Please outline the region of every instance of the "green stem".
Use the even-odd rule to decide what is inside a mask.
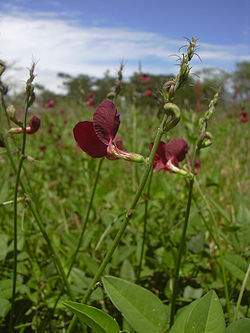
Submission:
[[[237,302],[235,315],[234,317],[234,321],[238,319],[239,315],[239,310],[241,302],[243,295],[248,279],[250,275],[250,263],[249,265],[243,281],[240,292],[238,298]]]
[[[137,273],[137,280],[141,279],[140,278],[141,271],[143,258],[144,254],[144,250],[146,239],[147,230],[148,206],[149,197],[150,193],[150,189],[151,185],[152,177],[153,172],[151,171],[148,182],[148,185],[146,193],[144,209],[144,215],[143,232],[143,236],[141,249],[139,263]]]
[[[134,213],[135,209],[142,194],[143,190],[145,186],[151,170],[155,154],[164,131],[164,125],[167,119],[167,115],[165,113],[162,120],[159,128],[158,128],[154,142],[153,147],[150,153],[148,162],[141,180],[140,184],[134,197],[131,205],[127,212],[118,232],[115,237],[111,246],[107,252],[88,289],[87,290],[85,295],[82,300],[83,303],[87,303],[92,293],[95,288],[97,282],[98,282],[111,258],[116,248],[118,247],[120,240],[124,233],[128,224]],[[67,333],[71,333],[74,332],[74,329],[77,322],[77,317],[74,315],[73,319],[72,319],[68,328]]]
[[[179,246],[175,271],[174,275],[173,290],[171,302],[170,324],[170,328],[173,324],[176,310],[176,299],[178,295],[179,289],[179,275],[181,263],[181,260],[184,253],[186,241],[186,235],[189,218],[191,208],[192,196],[194,179],[192,178],[189,182],[188,199],[185,213],[185,217],[183,225],[182,234]]]
[[[13,207],[14,211],[13,226],[13,230],[14,252],[14,259],[13,276],[12,295],[11,302],[10,325],[10,332],[14,332],[15,320],[15,300],[16,294],[17,272],[17,241],[18,243],[17,237],[17,233],[18,203],[18,190],[20,182],[22,168],[25,157],[26,143],[26,131],[28,107],[28,102],[29,96],[27,96],[26,103],[24,118],[23,124],[22,128],[23,128],[22,142],[20,155],[19,160],[18,168],[17,168],[15,188],[14,194]]]

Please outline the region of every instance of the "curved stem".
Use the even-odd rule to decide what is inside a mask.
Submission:
[[[135,209],[142,194],[143,190],[145,186],[151,170],[155,154],[164,131],[164,125],[167,119],[167,115],[164,114],[161,124],[157,131],[152,149],[150,153],[148,162],[142,177],[140,184],[134,197],[131,205],[127,212],[118,232],[115,237],[111,246],[107,252],[89,287],[88,288],[85,295],[82,300],[83,303],[87,303],[96,285],[103,273],[113,254],[115,250],[118,246],[121,239],[125,231],[128,224],[134,213]],[[68,328],[67,333],[71,333],[74,332],[74,329],[77,322],[77,317],[74,315],[73,319],[72,319]]]
[[[144,215],[143,232],[143,236],[141,249],[139,263],[137,273],[137,280],[139,280],[141,272],[142,264],[144,253],[144,249],[146,240],[147,228],[148,207],[148,203],[149,199],[152,176],[153,172],[151,171],[148,182],[148,186],[147,188],[145,202],[144,211]]]

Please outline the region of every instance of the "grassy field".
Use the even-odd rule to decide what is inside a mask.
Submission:
[[[27,137],[26,156],[33,157],[25,159],[21,177],[25,190],[19,184],[17,219],[17,284],[15,304],[15,323],[17,332],[64,332],[72,315],[61,302],[69,299],[64,289],[49,247],[32,213],[31,201],[39,212],[38,220],[42,222],[64,270],[68,270],[84,223],[97,173],[99,167],[99,176],[87,225],[69,280],[74,299],[80,302],[121,225],[142,177],[145,165],[121,160],[93,159],[78,148],[73,137],[72,129],[78,121],[91,120],[94,109],[79,104],[74,100],[61,98],[53,108],[46,109],[35,103],[27,118],[36,113],[41,120],[41,127],[38,132]],[[212,135],[212,145],[201,150],[199,158],[201,165],[195,177],[191,209],[186,239],[186,246],[180,269],[180,286],[176,304],[178,309],[199,298],[211,289],[219,296],[227,325],[237,318],[249,317],[250,283],[246,281],[244,286],[245,290],[236,311],[236,305],[248,267],[250,252],[249,168],[249,123],[240,123],[236,109],[232,105],[230,111],[218,106],[209,125],[209,131]],[[177,256],[187,203],[189,180],[181,175],[163,171],[152,173],[151,184],[147,183],[134,214],[103,275],[111,275],[140,285],[157,295],[166,306],[166,313],[169,313]],[[9,156],[18,164],[22,135],[12,137],[7,134],[8,149],[0,148],[0,264],[1,268],[0,295],[0,314],[1,332],[6,332],[10,318],[13,271],[13,198],[15,190],[16,174]],[[156,110],[117,99],[121,122],[119,133],[123,138],[125,149],[147,156],[160,120]],[[198,120],[205,112],[194,112],[194,105],[181,107],[181,122],[163,137],[163,142],[175,137],[184,138],[188,143],[190,148],[185,160],[179,164],[183,167],[189,164],[199,131]],[[98,284],[91,296],[89,303],[111,314],[127,332],[134,332],[107,296],[102,285]],[[140,273],[137,273],[141,258],[142,244],[145,240]],[[54,312],[53,307],[59,295],[62,295]],[[82,327],[78,332],[91,332]]]

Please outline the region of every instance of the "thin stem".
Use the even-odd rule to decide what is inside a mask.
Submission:
[[[236,307],[236,311],[234,317],[234,321],[238,319],[239,315],[239,310],[243,295],[248,279],[250,275],[250,263],[249,265],[243,281],[240,292],[238,298]]]
[[[153,175],[152,169],[148,180],[148,185],[147,190],[145,194],[146,195],[145,200],[144,211],[144,215],[143,232],[143,236],[141,249],[139,263],[137,273],[137,280],[141,279],[140,278],[141,271],[143,258],[144,254],[144,249],[146,240],[148,215],[148,206],[150,191],[151,184],[152,178],[152,173]]]
[[[27,116],[29,107],[28,103],[29,97],[29,95],[27,95],[26,102],[23,125],[22,127],[23,129],[22,142],[20,155],[19,160],[18,169],[17,167],[16,179],[13,204],[14,213],[13,220],[13,230],[14,252],[14,258],[13,277],[12,294],[11,303],[10,326],[10,332],[14,332],[15,320],[15,308],[14,310],[15,304],[16,291],[17,275],[17,241],[18,243],[17,236],[17,229],[18,207],[18,190],[20,182],[22,168],[25,157],[26,143],[26,132]]]
[[[113,254],[115,250],[118,246],[121,238],[123,235],[130,220],[134,214],[135,209],[142,194],[144,188],[148,179],[152,166],[154,157],[160,141],[164,131],[164,125],[167,119],[167,115],[164,114],[161,124],[157,131],[152,149],[150,153],[148,162],[142,177],[140,184],[134,197],[131,205],[127,212],[118,232],[115,237],[111,246],[107,252],[103,260],[90,285],[87,290],[85,295],[81,301],[86,304],[95,288],[96,284],[99,280],[103,273]],[[71,333],[74,332],[74,329],[77,322],[77,317],[74,315],[73,319],[72,319],[68,328],[67,333]]]
[[[188,198],[187,203],[185,214],[185,217],[183,225],[182,234],[179,246],[175,271],[174,276],[173,290],[171,302],[170,324],[170,328],[173,324],[176,310],[176,299],[178,295],[179,289],[179,275],[181,263],[181,260],[184,253],[186,241],[186,235],[189,218],[191,208],[192,196],[194,179],[192,178],[189,182]]]

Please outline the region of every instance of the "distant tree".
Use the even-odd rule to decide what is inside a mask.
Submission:
[[[234,94],[235,99],[239,101],[249,100],[250,98],[250,62],[245,61],[236,64],[236,69],[232,77],[233,78]]]

